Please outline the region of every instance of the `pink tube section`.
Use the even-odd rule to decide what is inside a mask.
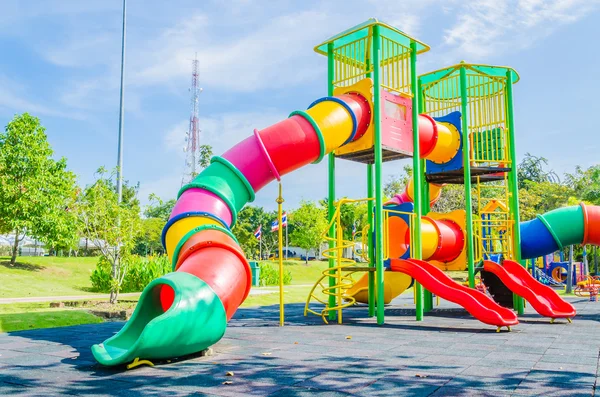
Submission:
[[[183,193],[180,197],[172,211],[170,219],[180,214],[190,212],[205,212],[214,215],[224,221],[226,224],[231,225],[233,217],[228,205],[223,202],[220,198],[211,192],[200,188],[190,188]]]

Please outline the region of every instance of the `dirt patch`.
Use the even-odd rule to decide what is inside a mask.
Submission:
[[[0,266],[2,266],[9,269],[15,269],[29,271],[41,271],[46,269],[46,267],[40,265],[25,263],[17,262],[13,265],[10,264],[10,261],[2,261],[1,263],[0,261]]]
[[[71,276],[72,272],[66,269],[60,268],[45,268],[41,270],[43,273],[48,275],[52,277],[61,277],[66,278]]]
[[[120,301],[115,304],[111,304],[105,301],[63,301],[61,302],[51,302],[49,307],[56,308],[62,308],[67,307],[87,309],[92,314],[108,321],[117,321],[128,320],[131,316],[138,301]]]

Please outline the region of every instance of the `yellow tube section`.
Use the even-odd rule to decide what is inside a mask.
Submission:
[[[329,153],[341,146],[351,136],[353,128],[353,123],[351,115],[343,106],[336,102],[327,100],[318,103],[306,111],[313,119],[319,127],[325,142],[325,153]]]
[[[436,184],[432,183],[429,183],[430,203],[433,204],[440,198],[442,191],[443,185]],[[414,181],[411,177],[406,188],[406,193],[411,202],[414,202]]]
[[[178,220],[173,224],[171,226],[168,230],[165,237],[165,242],[167,253],[171,258],[179,241],[190,231],[197,227],[205,225],[210,225],[223,226],[220,222],[210,217],[198,216],[192,216]]]
[[[457,153],[460,147],[460,134],[456,128],[451,123],[437,123],[437,141],[432,151],[424,157],[437,164],[442,164],[451,160]]]
[[[439,244],[439,230],[435,225],[433,220],[429,217],[423,216],[421,219],[421,230],[422,252],[422,256],[423,260],[427,260],[432,257],[438,248]]]

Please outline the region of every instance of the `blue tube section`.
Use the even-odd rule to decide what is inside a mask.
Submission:
[[[536,258],[558,250],[559,248],[552,235],[543,223],[537,218],[520,224],[521,242],[521,255],[522,259]]]

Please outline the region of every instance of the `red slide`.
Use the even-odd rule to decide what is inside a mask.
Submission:
[[[455,282],[441,270],[434,266],[424,261],[412,259],[410,260],[392,259],[391,262],[391,270],[401,272],[409,275],[422,284],[424,288],[444,299],[460,305],[481,322],[499,327],[504,326],[510,326],[518,324],[518,318],[514,312],[497,304],[495,301],[480,291],[466,287]]]
[[[499,277],[502,282],[514,293],[522,297],[542,316],[553,318],[570,318],[576,316],[576,310],[572,305],[564,300],[551,288],[539,282],[529,274],[527,270],[518,263],[510,260],[504,260],[502,266],[494,262],[485,260],[484,263],[484,270],[492,273]]]

